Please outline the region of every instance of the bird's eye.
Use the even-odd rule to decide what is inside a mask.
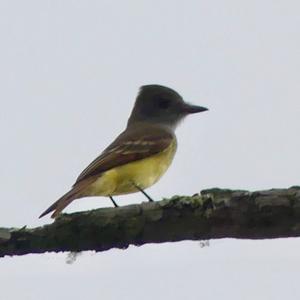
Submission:
[[[160,100],[159,98],[159,103],[158,103],[160,108],[162,109],[166,109],[169,108],[170,104],[171,101],[168,99],[161,98]]]

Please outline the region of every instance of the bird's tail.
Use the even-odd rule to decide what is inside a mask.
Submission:
[[[38,217],[41,218],[46,215],[53,211],[54,211],[52,215],[51,214],[51,218],[56,218],[66,206],[67,206],[74,200],[81,197],[78,194],[78,190],[74,188],[72,188],[72,189],[60,198],[55,202],[46,210]]]

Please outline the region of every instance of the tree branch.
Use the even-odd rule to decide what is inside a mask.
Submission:
[[[292,187],[288,189],[276,189],[252,192],[236,190],[218,189],[210,189],[190,197],[184,196],[175,196],[170,199],[137,205],[132,205],[115,208],[103,208],[95,210],[70,214],[64,214],[51,224],[42,227],[14,229],[0,228],[0,257],[7,255],[21,255],[31,253],[70,251],[76,252],[87,250],[103,251],[113,248],[126,248],[130,245],[142,245],[148,243],[157,243],[187,240],[199,240],[224,238],[259,239],[300,236],[300,187]]]

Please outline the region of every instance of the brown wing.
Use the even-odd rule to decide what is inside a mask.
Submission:
[[[174,134],[166,129],[158,128],[156,126],[142,125],[137,128],[129,130],[126,130],[118,136],[116,140],[107,148],[103,152],[100,156],[95,159],[78,177],[74,185],[88,178],[102,173],[117,166],[121,166],[130,162],[142,159],[160,152],[168,147],[174,138]]]

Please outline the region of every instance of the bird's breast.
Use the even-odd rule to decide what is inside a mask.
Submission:
[[[145,189],[157,182],[166,171],[170,165],[176,152],[177,146],[176,138],[166,149],[161,152],[146,158],[139,160],[114,168],[103,173],[91,186],[92,192],[95,195],[109,196],[133,193],[138,191],[134,185],[138,185],[140,188]]]

